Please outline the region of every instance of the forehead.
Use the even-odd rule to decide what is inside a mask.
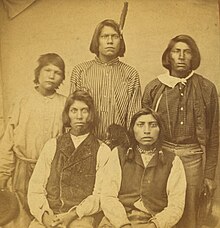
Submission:
[[[100,34],[118,34],[114,28],[110,26],[104,26],[102,29]]]
[[[42,67],[42,69],[48,69],[56,71],[58,71],[62,72],[59,67],[56,66],[52,64],[48,64],[48,65]]]
[[[190,49],[191,51],[191,49],[187,43],[183,42],[177,42],[173,47],[172,49]]]
[[[144,123],[157,122],[157,121],[153,116],[152,114],[147,114],[145,115],[141,115],[141,116],[137,118],[136,123],[140,122]]]
[[[83,101],[79,100],[74,100],[73,104],[70,106],[70,109],[74,108],[75,109],[89,109],[88,105]]]

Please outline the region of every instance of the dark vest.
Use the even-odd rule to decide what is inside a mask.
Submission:
[[[60,136],[57,140],[57,147],[54,158],[51,165],[51,170],[50,174],[46,188],[47,192],[47,198],[51,209],[56,213],[66,212],[72,207],[77,205],[83,200],[87,197],[92,194],[95,182],[96,172],[96,167],[97,153],[100,146],[99,142],[95,136],[91,134],[75,149],[73,142],[69,133]]]
[[[126,161],[125,156],[126,152],[119,146],[119,157],[122,169],[122,181],[120,190],[119,195],[119,199],[125,207],[127,211],[135,209],[134,204],[137,200],[141,198],[147,210],[153,215],[163,210],[167,206],[168,202],[166,190],[167,185],[167,181],[172,167],[172,163],[174,159],[175,155],[173,153],[165,152],[159,155],[158,150],[145,169],[140,153],[137,151],[135,151],[135,158],[131,161]],[[163,156],[163,159],[160,157]]]

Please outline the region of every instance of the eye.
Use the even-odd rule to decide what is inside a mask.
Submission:
[[[55,74],[59,76],[62,76],[62,72],[58,71],[56,71]]]
[[[145,125],[142,123],[137,123],[136,125],[139,127],[143,127]]]
[[[181,52],[177,49],[175,49],[170,52],[174,53],[177,53]]]
[[[185,54],[190,55],[192,54],[191,50],[185,50]]]
[[[111,38],[115,39],[119,39],[120,38],[118,34],[115,34],[111,36],[113,37]]]
[[[87,114],[89,112],[88,109],[83,109],[82,112],[83,114]]]
[[[109,35],[105,34],[106,35],[101,35],[102,40],[103,39],[107,39]]]
[[[75,113],[77,113],[77,109],[73,109],[75,108],[71,109],[70,108],[70,112]]]
[[[155,128],[159,126],[158,125],[155,121],[154,123],[151,123],[150,126],[151,128]]]

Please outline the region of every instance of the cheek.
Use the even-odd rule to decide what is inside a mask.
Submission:
[[[159,136],[159,132],[160,133],[159,129],[154,129],[153,134],[153,135],[156,140]]]

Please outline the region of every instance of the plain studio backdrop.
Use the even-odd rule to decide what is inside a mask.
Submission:
[[[2,135],[7,119],[6,119],[12,103],[17,97],[23,95],[33,88],[34,70],[36,67],[36,61],[39,55],[49,52],[54,52],[59,54],[64,59],[66,66],[66,79],[60,87],[59,92],[65,95],[69,94],[70,77],[73,66],[81,62],[94,58],[93,54],[89,52],[89,46],[95,28],[98,23],[103,20],[109,18],[119,21],[124,1],[118,0],[36,0],[32,5],[12,19],[9,19],[7,12],[1,0],[0,3],[0,108],[0,135]],[[214,82],[220,94],[219,59],[219,12],[217,0],[129,0],[128,12],[124,29],[124,37],[126,44],[126,50],[125,57],[120,59],[136,68],[140,76],[142,91],[147,83],[158,75],[165,72],[165,68],[162,68],[161,57],[170,39],[179,34],[187,34],[193,37],[197,43],[201,53],[201,66],[195,71]]]

